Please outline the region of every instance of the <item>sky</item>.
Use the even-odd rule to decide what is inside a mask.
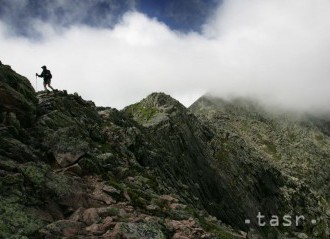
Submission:
[[[53,74],[52,86],[61,90],[66,89],[69,93],[78,92],[85,100],[93,100],[97,105],[121,108],[139,101],[152,92],[165,92],[188,106],[205,93],[225,98],[236,97],[251,97],[256,98],[269,105],[279,105],[287,108],[308,111],[328,111],[330,100],[330,0],[182,0],[178,1],[174,0],[55,0],[51,1],[33,0],[0,0],[0,60],[28,78],[33,86],[39,90],[43,88],[41,78],[36,83],[35,72],[41,73],[41,65],[46,65]]]

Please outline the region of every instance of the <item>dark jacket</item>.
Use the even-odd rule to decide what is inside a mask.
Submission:
[[[44,81],[49,81],[52,77],[50,70],[46,69],[43,69],[42,73],[40,73],[42,74],[38,76],[44,78]]]

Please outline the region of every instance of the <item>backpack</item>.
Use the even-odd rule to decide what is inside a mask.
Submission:
[[[50,70],[47,69],[45,72],[45,78],[50,80],[51,78],[52,80],[52,75],[50,71]]]

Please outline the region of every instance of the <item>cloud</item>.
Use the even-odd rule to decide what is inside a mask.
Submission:
[[[170,30],[165,24],[137,12],[127,12],[120,22],[111,29],[103,29],[80,25],[73,25],[63,28],[59,31],[51,24],[35,21],[34,28],[41,29],[45,37],[41,42],[7,35],[5,29],[9,27],[4,23],[0,24],[0,49],[2,62],[10,64],[14,69],[28,77],[35,86],[35,71],[41,71],[40,66],[46,64],[53,72],[53,87],[79,93],[84,97],[94,101],[99,105],[121,108],[137,101],[154,91],[163,91],[175,97],[188,106],[199,96],[207,92],[211,92],[222,97],[235,96],[252,96],[273,104],[281,104],[287,107],[303,110],[322,109],[327,108],[330,101],[330,66],[330,15],[330,2],[326,0],[271,0],[267,1],[257,0],[226,0],[203,28],[203,33],[182,33]],[[38,90],[43,87],[39,79]]]
[[[40,39],[41,36],[40,31],[36,26],[35,22],[46,22],[52,25],[59,32],[61,28],[76,25],[84,25],[101,28],[111,28],[117,23],[124,12],[135,9],[135,0],[87,0],[83,1],[79,0],[53,0],[49,1],[39,0],[13,0],[9,1],[5,0],[0,0],[0,19],[11,27],[7,29],[7,33],[13,35],[20,35],[35,39]]]
[[[329,66],[330,60],[330,31],[330,17],[327,13],[330,9],[330,2],[324,0],[312,1],[308,0],[268,1],[256,0],[250,1],[235,0],[224,2],[223,8],[219,9],[217,16],[213,18],[211,23],[205,27],[205,33],[216,40],[219,44],[219,53],[227,59],[222,77],[226,77],[225,81],[231,81],[232,83],[225,84],[225,88],[215,87],[215,92],[222,93],[231,91],[239,95],[251,95],[290,107],[295,107],[300,109],[327,108],[330,101],[329,93],[330,87],[330,70]],[[231,84],[237,86],[233,88]]]

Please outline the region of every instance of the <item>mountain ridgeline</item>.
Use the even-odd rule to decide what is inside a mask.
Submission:
[[[1,65],[0,73],[0,238],[31,238],[35,239],[76,238],[184,239],[279,238],[330,238],[329,186],[330,168],[330,118],[311,115],[296,115],[292,113],[272,113],[252,101],[241,99],[227,101],[204,95],[188,108],[164,93],[154,93],[137,103],[129,106],[120,111],[109,107],[96,107],[93,102],[83,100],[77,93],[69,94],[65,91],[49,93],[35,92],[28,80],[15,72],[8,66]]]

